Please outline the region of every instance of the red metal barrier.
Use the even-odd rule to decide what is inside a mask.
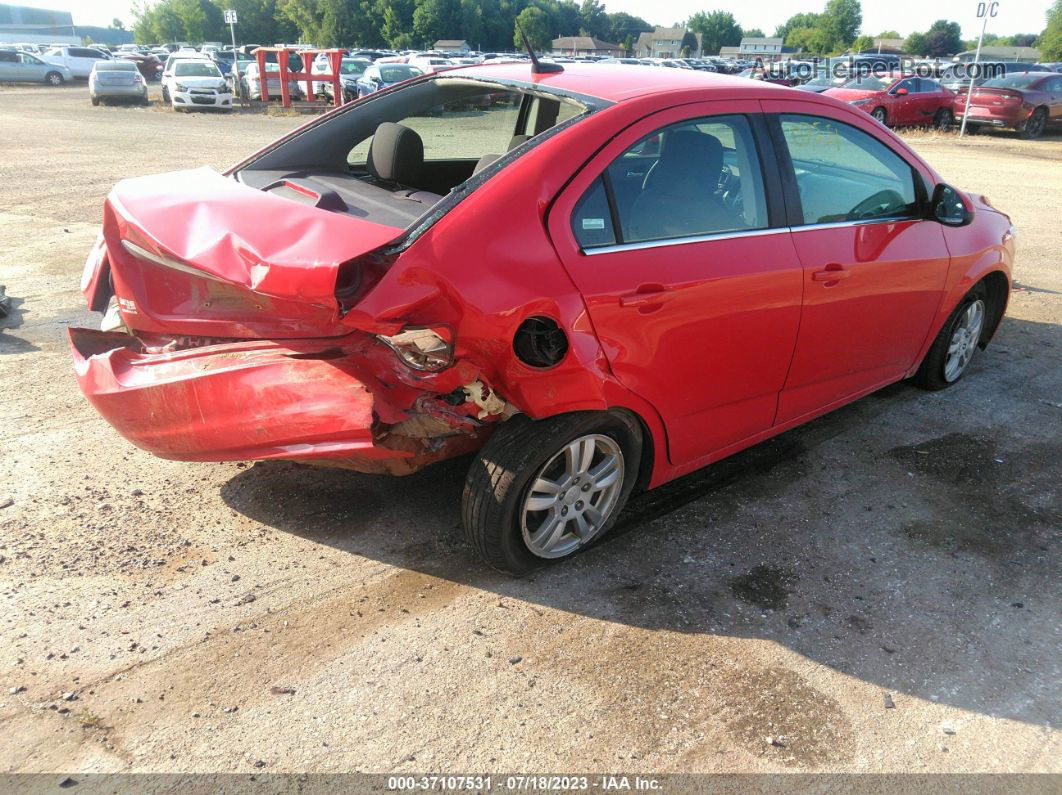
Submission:
[[[344,94],[341,82],[341,64],[343,56],[347,54],[347,50],[338,48],[322,49],[297,49],[282,47],[259,47],[253,51],[258,66],[261,89],[261,96],[264,101],[270,101],[266,63],[267,54],[275,53],[279,72],[281,100],[283,107],[291,108],[289,81],[304,81],[306,97],[312,101],[314,97],[313,82],[331,82],[333,89],[333,101],[336,106],[344,103]],[[329,71],[325,73],[312,73],[312,64],[316,57],[323,53],[328,55]],[[293,53],[299,56],[303,67],[301,71],[290,71],[290,57]]]

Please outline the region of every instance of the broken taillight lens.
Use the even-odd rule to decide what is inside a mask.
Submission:
[[[413,369],[431,372],[436,372],[449,367],[453,360],[453,332],[448,326],[436,327],[409,327],[392,336],[378,335],[378,339],[392,349],[401,361]]]

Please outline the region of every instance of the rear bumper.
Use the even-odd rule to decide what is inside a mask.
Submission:
[[[396,416],[393,406],[376,406],[376,400],[334,340],[294,348],[272,341],[233,342],[164,353],[148,353],[134,336],[75,328],[68,331],[80,390],[111,425],[133,444],[162,458],[191,461],[351,459],[346,465],[368,471],[392,471],[386,460],[408,469],[416,453],[378,446],[374,439],[374,413]]]
[[[91,95],[98,98],[145,98],[147,95],[147,86],[143,85],[98,85],[93,87],[91,91]]]

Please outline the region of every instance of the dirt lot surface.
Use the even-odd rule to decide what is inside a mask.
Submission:
[[[71,325],[99,323],[83,306],[77,282],[110,186],[123,177],[207,164],[222,168],[299,123],[296,117],[178,115],[160,109],[90,108],[84,85],[58,90],[0,87],[0,279],[17,303],[0,336],[0,763],[2,771],[825,771],[1061,771],[1059,528],[1062,524],[1062,139],[1024,142],[1013,136],[912,136],[915,147],[954,184],[987,194],[1020,228],[1016,288],[1000,334],[959,387],[932,395],[900,384],[744,454],[632,501],[620,533],[573,562],[515,581],[477,563],[460,534],[459,497],[466,461],[450,462],[400,480],[283,464],[182,464],[155,459],[120,439],[81,397],[72,374],[64,331]]]

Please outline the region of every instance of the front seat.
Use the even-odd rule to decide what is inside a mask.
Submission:
[[[646,175],[641,192],[632,204],[629,221],[624,230],[624,241],[638,241],[706,234],[744,227],[740,217],[724,205],[716,193],[723,166],[723,148],[719,138],[696,130],[680,129],[667,132],[663,150],[659,158]]]
[[[414,188],[420,180],[424,162],[423,141],[415,131],[403,125],[391,122],[383,122],[376,129],[371,142],[366,163],[366,169],[378,185],[392,191],[397,196],[426,204],[433,204],[441,200],[443,196]]]

